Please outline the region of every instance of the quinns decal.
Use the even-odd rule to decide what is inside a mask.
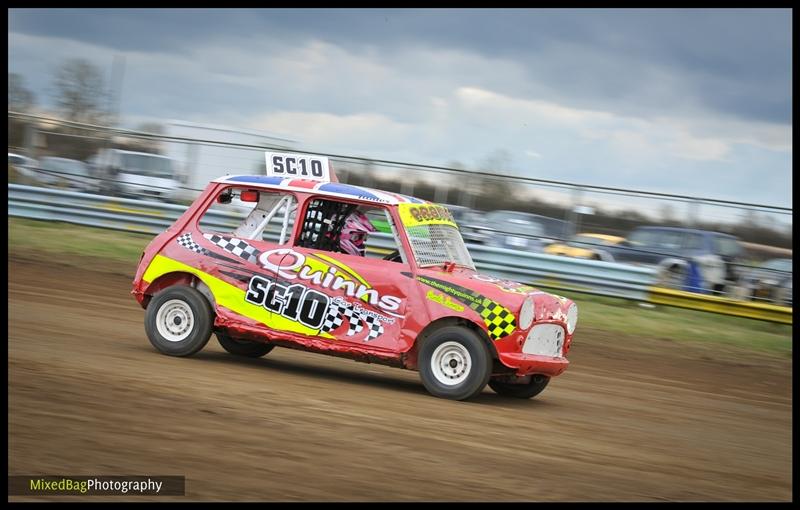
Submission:
[[[502,305],[471,290],[442,280],[418,275],[417,280],[446,294],[465,304],[480,315],[486,324],[489,336],[494,340],[498,340],[512,333],[516,328],[516,320],[514,314]]]
[[[325,261],[306,256],[288,248],[265,251],[259,257],[258,261],[262,267],[287,280],[296,280],[306,281],[324,289],[339,290],[349,297],[353,297],[380,309],[387,314],[400,317],[397,313],[402,302],[400,297],[380,293],[353,271],[334,259],[325,256]],[[274,262],[277,256],[281,261],[279,265]],[[315,257],[324,257],[320,253]]]

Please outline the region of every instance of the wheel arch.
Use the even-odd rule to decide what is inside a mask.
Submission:
[[[668,257],[663,259],[659,262],[658,266],[663,269],[670,269],[675,267],[679,267],[683,269],[688,268],[689,263],[684,259],[679,258],[675,257]]]
[[[151,282],[144,290],[144,299],[142,305],[146,309],[154,295],[167,288],[176,285],[188,285],[198,290],[207,300],[212,310],[216,310],[215,298],[209,287],[198,277],[192,273],[181,271],[176,271],[163,274]]]
[[[410,369],[417,369],[418,364],[417,359],[418,357],[419,347],[424,340],[434,332],[444,327],[451,326],[457,326],[464,327],[476,333],[487,346],[493,360],[498,360],[499,358],[497,351],[487,334],[477,323],[465,318],[456,316],[445,316],[437,319],[428,324],[416,337],[412,347],[406,353],[404,357],[404,367]]]

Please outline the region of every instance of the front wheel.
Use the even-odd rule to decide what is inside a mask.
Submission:
[[[146,309],[145,322],[145,330],[152,345],[162,353],[173,356],[190,356],[201,350],[209,340],[213,321],[213,315],[210,305],[204,296],[194,288],[184,285],[176,285],[163,290],[154,296]]]
[[[424,386],[433,395],[437,397],[458,400],[468,399],[480,393],[486,385],[491,375],[492,365],[492,358],[486,343],[474,332],[466,328],[455,326],[448,326],[437,330],[424,340],[419,351],[419,373]]]
[[[529,381],[524,381],[521,383],[511,383],[496,379],[489,380],[488,384],[498,395],[510,397],[525,399],[533,398],[544,390],[550,381],[550,377],[539,374],[529,376]]]
[[[217,332],[216,335],[221,346],[228,352],[235,355],[250,357],[261,357],[273,350],[274,345],[250,341],[236,339],[222,332]]]

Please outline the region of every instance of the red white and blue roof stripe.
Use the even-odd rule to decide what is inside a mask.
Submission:
[[[333,182],[286,178],[260,175],[237,175],[217,178],[214,182],[222,182],[234,184],[244,184],[273,189],[285,189],[303,192],[315,192],[323,195],[347,198],[353,198],[394,205],[401,203],[412,203],[427,204],[427,201],[405,195],[341,183]]]

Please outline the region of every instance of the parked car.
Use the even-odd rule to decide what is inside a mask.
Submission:
[[[786,258],[777,258],[766,261],[762,265],[747,272],[742,279],[744,285],[747,289],[751,299],[771,302],[775,304],[793,306],[792,293],[792,259]]]
[[[484,217],[486,213],[482,211],[471,210],[463,215],[460,223],[458,223],[461,234],[464,241],[469,244],[485,244],[493,229],[486,224]]]
[[[578,308],[573,301],[524,285],[477,272],[450,213],[444,207],[415,198],[338,183],[269,175],[233,175],[214,180],[176,221],[147,245],[137,268],[132,294],[145,310],[145,331],[153,347],[167,356],[190,356],[204,347],[213,331],[222,347],[233,355],[260,357],[281,346],[417,370],[426,389],[437,397],[460,400],[478,395],[487,384],[499,395],[521,398],[533,398],[568,367],[567,355],[576,329]],[[360,214],[376,209],[389,216],[396,228],[391,239],[396,249],[382,258],[367,257],[351,243],[369,243],[370,229]],[[233,232],[204,228],[202,220],[212,205],[228,201],[232,195],[256,206]],[[273,241],[262,233],[271,226],[279,232]]]
[[[77,160],[59,157],[42,157],[39,161],[40,179],[46,179],[47,184],[74,190],[88,192],[96,190],[96,180],[91,177],[89,167],[86,163]]]
[[[613,256],[605,249],[608,247],[618,246],[625,241],[624,237],[603,234],[589,233],[582,233],[574,236],[566,243],[552,243],[545,248],[544,252],[548,254],[595,260],[613,261]]]
[[[8,163],[14,166],[28,167],[32,166],[36,166],[37,162],[35,159],[31,158],[15,153],[8,152]]]
[[[174,160],[168,157],[156,154],[115,149],[103,149],[89,160],[93,178],[97,178],[99,193],[132,198],[140,198],[173,201],[179,198],[181,184],[178,178]]]
[[[542,252],[544,247],[558,239],[562,239],[569,233],[569,223],[565,221],[525,212],[504,210],[486,212],[482,217],[471,216],[466,219],[462,231],[465,241],[484,245],[515,249],[522,249],[529,252]]]
[[[20,182],[24,181],[25,184],[38,184],[39,182],[36,178],[37,173],[38,161],[20,154],[8,152],[8,162],[16,171],[22,179]]]
[[[633,229],[626,240],[615,246],[606,248],[613,261],[658,267],[660,284],[672,288],[720,293],[729,289],[737,283],[740,276],[736,267],[741,261],[743,250],[737,237],[718,232],[678,227],[644,226]],[[701,281],[693,282],[693,274]]]

